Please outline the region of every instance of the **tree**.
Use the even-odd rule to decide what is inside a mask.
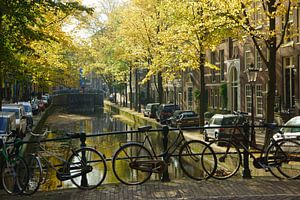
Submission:
[[[234,1],[230,0],[224,0],[226,1],[221,1],[216,4],[223,13],[222,14],[230,18],[232,22],[240,26],[251,39],[264,63],[268,70],[268,85],[267,98],[266,121],[271,124],[274,120],[275,91],[276,89],[276,58],[277,52],[286,39],[293,36],[293,34],[287,35],[287,32],[293,32],[291,23],[290,22],[290,15],[299,3],[295,0],[249,0],[245,1],[237,0]],[[270,134],[268,133],[264,144],[267,144],[270,138]],[[279,22],[283,22],[281,27],[276,26]],[[264,53],[263,49],[267,49],[267,54]]]
[[[0,64],[1,65],[0,72],[0,81],[2,86],[2,83],[5,76],[15,80],[21,80],[31,74],[28,65],[30,58],[36,59],[37,53],[32,47],[32,43],[39,41],[52,42],[62,38],[55,38],[53,33],[57,30],[50,31],[45,29],[53,24],[57,24],[58,23],[71,14],[76,14],[77,11],[92,11],[85,8],[76,2],[66,2],[46,0],[46,1],[41,1],[37,2],[29,1],[0,1]],[[0,87],[0,107],[2,100],[2,87]],[[64,16],[60,18],[63,12]],[[51,15],[53,18],[48,19]],[[54,21],[50,21],[50,19],[54,19]]]

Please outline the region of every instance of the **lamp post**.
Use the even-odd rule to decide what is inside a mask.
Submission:
[[[251,140],[250,140],[252,145],[255,145],[256,141],[254,129],[254,94],[255,84],[257,76],[259,70],[256,67],[255,69],[253,63],[251,63],[249,68],[246,71],[249,84],[250,82],[251,90],[251,124]]]
[[[258,69],[255,69],[253,64],[251,64],[249,68],[246,71],[247,77],[251,87],[251,124],[251,140],[250,140],[252,144],[255,142],[254,123],[254,91],[255,83],[257,76]],[[244,150],[244,161],[243,178],[251,178],[251,174],[249,166],[249,155],[248,151]],[[244,127],[246,139],[245,144],[248,150],[249,146],[249,126],[247,122],[246,127]]]

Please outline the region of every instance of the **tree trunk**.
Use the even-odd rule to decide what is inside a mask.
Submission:
[[[129,83],[129,91],[130,89],[129,94],[130,108],[131,109],[133,109],[133,101],[132,86],[132,68],[130,65]]]
[[[162,104],[163,102],[163,97],[164,99],[163,94],[163,88],[162,79],[162,75],[160,71],[157,76],[158,86],[159,103]]]
[[[274,122],[274,109],[275,99],[276,79],[276,36],[273,36],[270,40],[270,46],[269,50],[270,56],[268,64],[268,73],[269,73],[267,98],[267,102],[266,119],[267,123],[271,123]],[[271,18],[270,16],[269,21],[269,32],[275,32],[276,30],[276,18]],[[269,131],[266,131],[265,141],[264,145],[268,145],[270,140],[271,134],[269,134],[270,129]],[[273,6],[276,2],[273,0],[268,4],[269,8],[269,11],[271,12],[275,11]]]
[[[200,53],[200,62],[199,66],[200,72],[200,95],[199,108],[200,126],[204,126],[204,121],[205,103],[205,86],[204,73],[205,55],[206,54]]]
[[[0,111],[2,111],[2,107],[3,93],[4,91],[2,87],[2,83],[3,79],[2,73],[0,70]]]
[[[135,105],[134,103],[135,107],[135,111],[138,111],[138,102],[139,96],[138,91],[139,93],[138,88],[138,72],[136,68],[135,71]]]

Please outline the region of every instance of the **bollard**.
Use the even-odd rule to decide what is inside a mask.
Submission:
[[[80,147],[82,148],[86,147],[85,140],[86,142],[86,133],[82,132],[80,134],[80,140],[81,142]],[[86,187],[88,186],[88,182],[87,179],[86,174],[84,174],[80,177],[82,177],[81,182],[81,186]],[[82,151],[82,160],[86,165],[86,156],[84,151]]]
[[[166,169],[164,169],[161,179],[162,182],[170,182],[169,174],[168,170],[169,156],[168,151],[167,153],[168,145],[168,136],[169,130],[168,126],[163,126],[162,130],[163,134],[163,148],[164,152],[167,152],[163,155],[163,159],[166,164],[167,162]]]
[[[246,149],[244,149],[243,154],[244,169],[243,169],[242,173],[242,177],[246,179],[248,179],[252,178],[251,175],[251,173],[249,167],[249,135],[250,137],[249,133],[250,127],[249,128],[249,123],[247,122],[248,123],[244,123],[243,129],[245,136],[245,145]]]

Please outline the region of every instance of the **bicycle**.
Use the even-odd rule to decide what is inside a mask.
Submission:
[[[179,127],[179,133],[174,141],[166,150],[166,151],[158,155],[156,153],[151,142],[151,140],[148,134],[152,127],[150,126],[144,126],[137,129],[140,132],[146,133],[145,137],[142,142],[136,141],[131,141],[125,144],[121,145],[114,155],[112,162],[113,171],[117,179],[122,183],[129,185],[136,185],[141,184],[149,180],[152,173],[162,174],[167,169],[169,162],[171,156],[178,156],[179,158],[179,163],[184,173],[189,177],[196,180],[202,180],[210,178],[215,173],[217,162],[216,157],[212,149],[204,142],[197,140],[186,141],[182,131]],[[205,164],[209,173],[205,173],[202,169]],[[203,155],[203,149],[207,149],[206,155]],[[175,155],[175,153],[179,148],[179,153]],[[145,146],[149,145],[150,150]]]
[[[70,154],[70,156],[66,158],[52,151],[47,149],[46,146],[42,145],[40,140],[37,141],[38,147],[38,151],[30,156],[28,160],[29,170],[30,174],[28,186],[24,192],[25,194],[30,195],[34,193],[39,189],[40,185],[45,183],[50,169],[54,170],[56,174],[57,180],[64,181],[71,180],[72,183],[79,188],[84,190],[88,190],[93,189],[99,186],[104,180],[106,176],[107,171],[107,167],[106,163],[105,156],[99,152],[95,149],[90,147],[83,147],[76,149],[72,144],[71,139],[77,138],[81,137],[79,133],[73,134],[66,134],[67,138],[62,139],[70,139],[70,142],[68,146],[68,151]],[[31,135],[38,138],[45,137],[49,131],[46,131],[42,134],[36,134],[31,132]],[[58,164],[52,164],[49,158],[54,158],[61,162]],[[43,141],[47,143],[47,140]]]
[[[2,166],[1,169],[1,179],[4,190],[9,194],[13,195],[17,195],[22,193],[25,189],[28,182],[29,176],[28,166],[27,165],[24,159],[16,153],[15,152],[15,148],[19,149],[19,145],[21,144],[21,139],[17,138],[14,138],[13,142],[9,141],[7,141],[8,139],[11,135],[3,135],[5,136],[0,136],[0,145],[1,151],[5,161]]]
[[[233,113],[239,116],[236,121],[233,132],[228,139],[217,139],[210,142],[208,146],[212,147],[217,157],[217,167],[216,171],[212,176],[213,178],[220,179],[226,179],[231,177],[235,175],[238,171],[242,163],[241,161],[242,159],[240,148],[250,155],[253,160],[253,166],[258,169],[264,169],[269,172],[275,177],[281,179],[282,175],[286,177],[293,178],[297,178],[300,174],[300,170],[296,176],[292,176],[285,172],[284,164],[289,162],[287,159],[288,153],[286,150],[287,144],[293,143],[293,149],[299,151],[300,144],[297,140],[285,139],[283,135],[281,141],[271,137],[270,145],[266,148],[266,152],[264,149],[258,149],[261,156],[257,157],[250,151],[248,147],[243,141],[246,141],[250,143],[249,138],[242,134],[240,128],[243,128],[244,126],[249,127],[248,121],[244,113],[238,112]],[[274,130],[277,124],[273,123],[267,123],[263,125],[270,129]],[[236,131],[243,136],[243,140],[239,140],[236,136]],[[237,123],[238,120],[243,120],[244,122],[243,126],[238,126]],[[274,169],[278,169],[279,174],[274,171]],[[253,148],[256,146],[249,145]],[[207,173],[211,173],[208,170]],[[284,135],[282,133],[279,134]]]

